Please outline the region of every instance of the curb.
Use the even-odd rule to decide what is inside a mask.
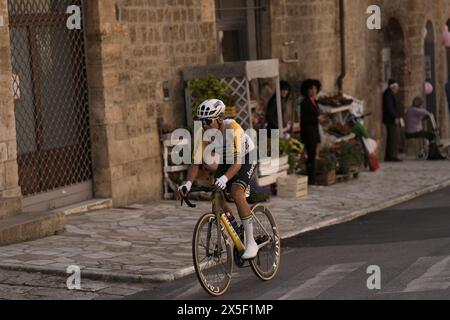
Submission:
[[[313,231],[348,222],[371,213],[374,213],[394,206],[433,192],[441,190],[450,186],[450,179],[435,185],[423,188],[389,200],[385,202],[364,209],[351,212],[340,217],[331,219],[316,223],[312,226],[296,231],[285,234],[281,237],[284,240]],[[91,271],[82,269],[82,276],[87,279],[94,280],[133,283],[164,283],[174,281],[196,273],[192,265],[191,267],[180,269],[172,273],[168,273],[151,275],[127,275],[111,272]],[[66,272],[59,269],[55,269],[38,266],[31,267],[27,266],[24,267],[11,264],[0,263],[0,269],[12,271],[20,271],[61,276],[67,276]]]

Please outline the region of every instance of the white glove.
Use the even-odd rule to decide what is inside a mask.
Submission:
[[[189,193],[192,187],[192,182],[188,181],[189,182],[186,182],[178,188],[178,191],[183,195],[185,195]]]
[[[228,181],[229,181],[227,177],[226,176],[222,176],[222,177],[216,180],[215,185],[216,186],[222,190],[225,190],[227,186]]]

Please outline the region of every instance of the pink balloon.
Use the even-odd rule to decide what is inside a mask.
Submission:
[[[430,95],[432,94],[434,90],[433,86],[430,82],[426,82],[425,85],[425,91],[426,95]]]
[[[446,26],[444,28],[443,36],[443,40],[444,46],[447,46],[445,47],[450,48],[450,33],[449,28],[450,27]]]

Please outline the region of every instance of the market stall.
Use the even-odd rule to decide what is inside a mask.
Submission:
[[[322,111],[326,116],[326,120],[322,120],[321,129],[322,148],[320,152],[320,159],[317,165],[318,184],[323,185],[331,185],[337,182],[347,181],[353,178],[358,178],[362,166],[369,157],[364,140],[369,135],[363,126],[364,102],[347,95],[331,97],[321,94],[319,97],[319,105]]]

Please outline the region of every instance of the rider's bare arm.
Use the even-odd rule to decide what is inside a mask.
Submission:
[[[229,180],[230,180],[236,176],[242,167],[242,164],[233,164],[229,169],[225,175],[228,179]]]
[[[178,189],[179,195],[184,196],[186,196],[190,191],[192,187],[193,183],[196,179],[198,175],[199,170],[199,166],[197,165],[191,165],[188,170],[188,172],[186,180]]]
[[[199,165],[191,165],[188,170],[186,181],[194,182],[196,179],[198,175],[199,171]]]

